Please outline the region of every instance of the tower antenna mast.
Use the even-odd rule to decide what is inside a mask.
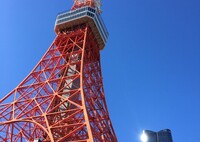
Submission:
[[[99,12],[101,12],[101,0],[74,0],[74,6],[73,4],[72,9],[76,9],[84,6],[89,6],[94,8]]]

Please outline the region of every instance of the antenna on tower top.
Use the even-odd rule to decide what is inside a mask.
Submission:
[[[74,0],[74,3],[71,9],[74,10],[78,8],[80,8],[86,6],[90,6],[94,8],[100,13],[101,13],[101,0]]]

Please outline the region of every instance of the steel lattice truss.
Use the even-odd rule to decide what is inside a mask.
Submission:
[[[88,25],[81,25],[64,31],[57,36],[48,50],[37,65],[25,79],[10,93],[2,99],[0,101],[0,142],[22,142],[26,141],[33,142],[35,138],[39,138],[45,142],[93,142],[116,142],[117,140],[111,123],[106,105],[102,81],[102,77],[100,63],[100,55],[98,46],[93,34]]]

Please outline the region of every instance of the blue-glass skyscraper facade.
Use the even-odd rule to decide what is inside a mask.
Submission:
[[[166,129],[156,132],[148,130],[144,130],[145,135],[146,133],[147,138],[147,142],[173,142],[171,132],[169,129]]]

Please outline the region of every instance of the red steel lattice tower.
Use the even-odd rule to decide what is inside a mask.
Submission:
[[[0,142],[34,142],[38,141],[47,142],[118,142],[110,120],[108,110],[106,105],[103,87],[100,60],[100,50],[104,48],[108,35],[108,34],[100,15],[101,12],[100,7],[100,0],[74,0],[74,4],[69,12],[60,13],[57,17],[55,27],[55,31],[57,35],[55,39],[45,54],[36,66],[26,78],[12,91],[2,99],[0,101]]]

